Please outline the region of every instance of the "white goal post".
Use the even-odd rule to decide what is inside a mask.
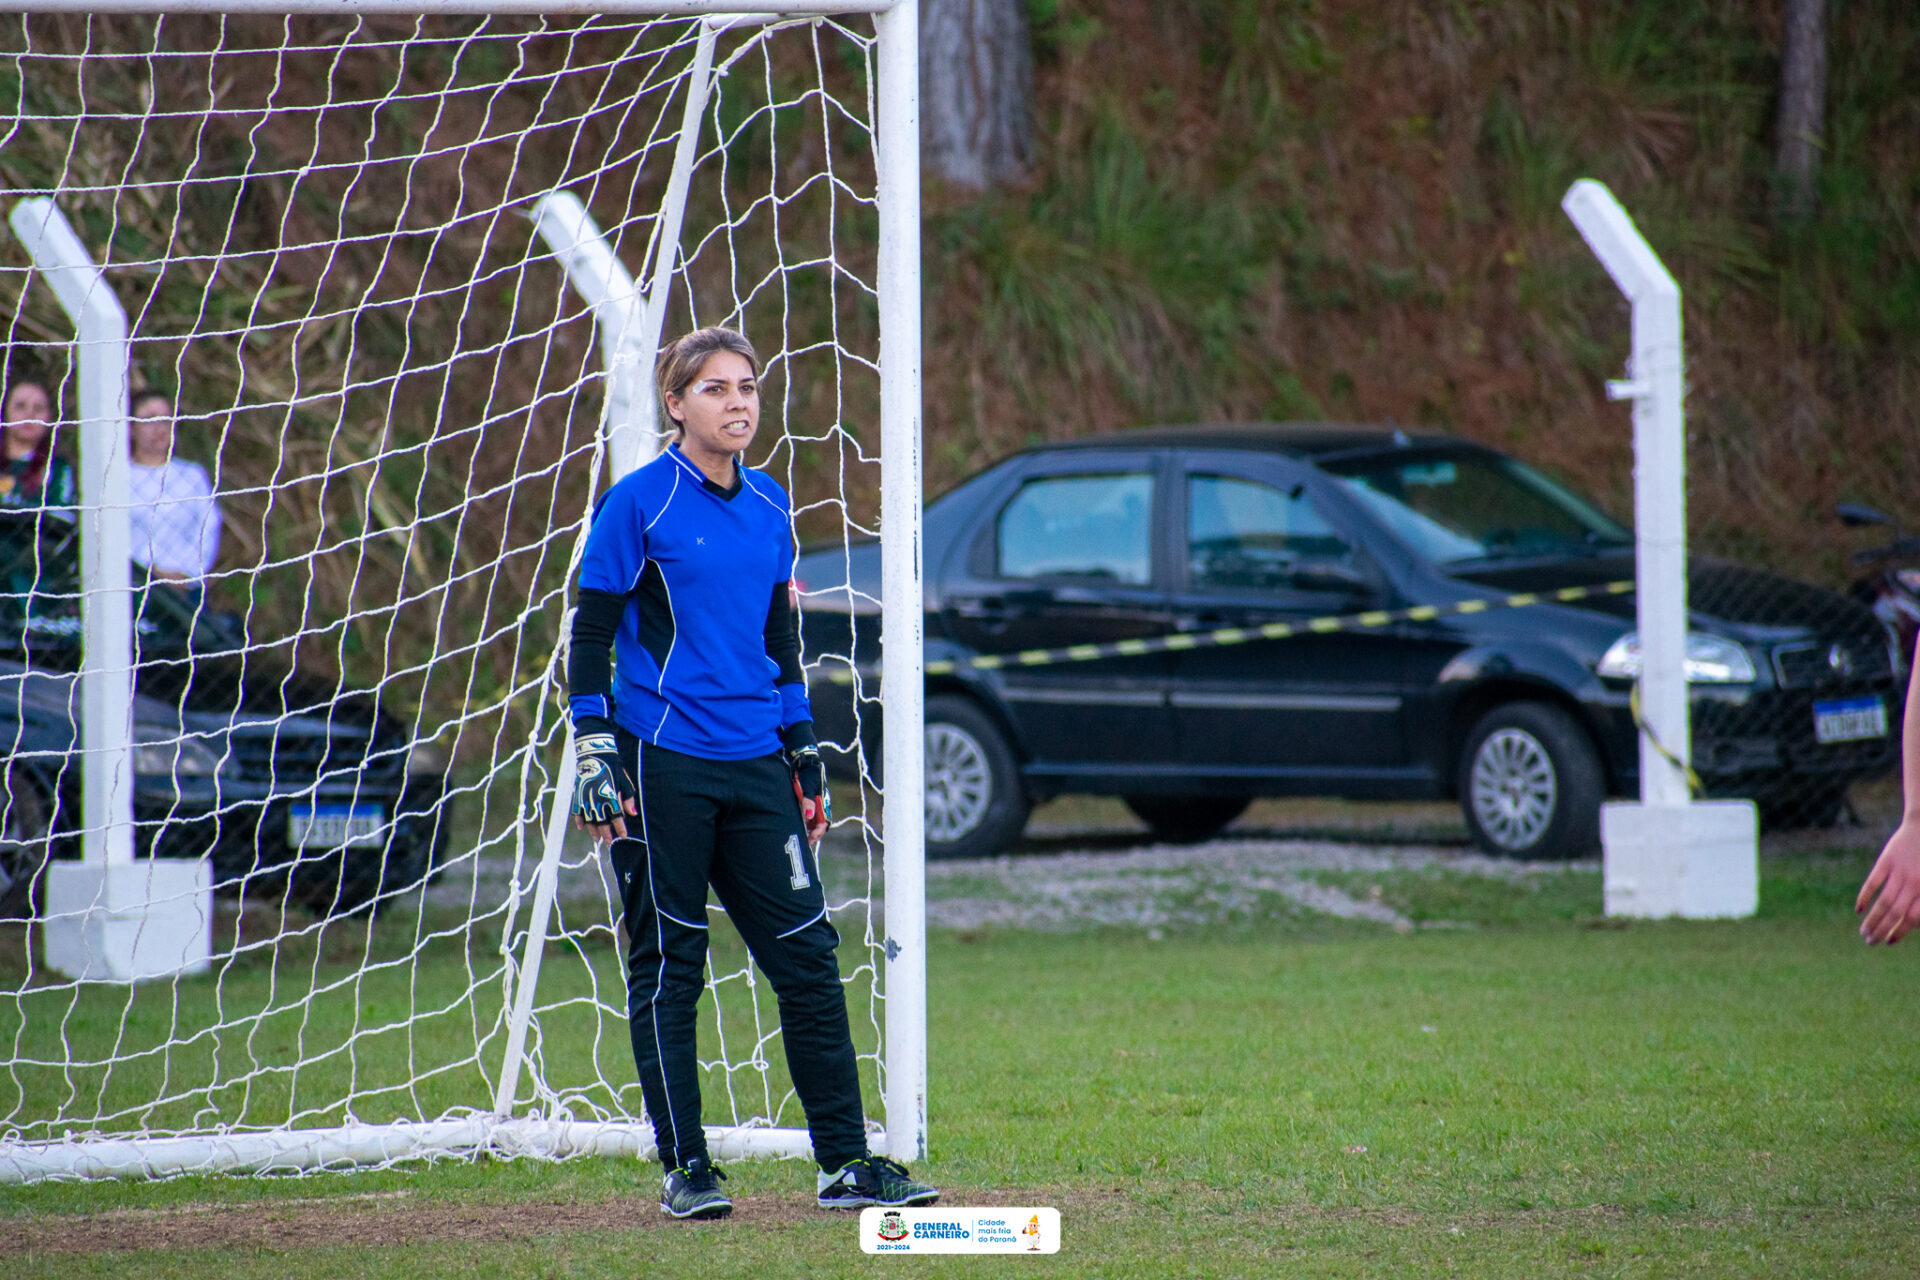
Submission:
[[[1695,800],[1688,789],[1692,758],[1689,689],[1685,666],[1688,627],[1685,390],[1680,287],[1609,189],[1594,179],[1580,179],[1564,195],[1562,206],[1631,305],[1632,350],[1627,379],[1608,383],[1608,398],[1632,402],[1635,468],[1636,630],[1643,659],[1637,685],[1641,795],[1637,802],[1608,802],[1602,812],[1605,912],[1611,916],[1718,918],[1752,916],[1758,907],[1758,823],[1755,805],[1747,800]]]
[[[0,264],[9,384],[26,373],[71,400],[82,443],[78,500],[38,519],[0,613],[0,732],[14,735],[0,827],[0,890],[20,909],[0,922],[0,1181],[354,1168],[436,1157],[650,1155],[652,1145],[618,1024],[617,903],[568,820],[572,755],[557,641],[590,501],[659,446],[650,366],[669,322],[747,326],[779,390],[756,450],[789,486],[801,530],[849,542],[880,529],[882,760],[842,808],[835,836],[866,856],[866,887],[833,895],[867,922],[848,988],[870,990],[862,1058],[885,1120],[875,1148],[907,1161],[927,1156],[921,531],[922,502],[918,42],[915,0],[608,0],[588,19],[562,0],[0,0],[17,25],[0,48],[0,94],[15,117],[0,145],[0,199],[19,227],[54,228],[120,312],[121,343],[98,341],[46,248],[21,231]],[[127,413],[146,383],[175,397],[181,454],[205,460],[234,550],[186,598],[179,649],[161,652],[167,584],[128,581]],[[806,1155],[759,981],[741,953],[711,965],[701,1063],[730,1117],[708,1131],[717,1158]],[[85,704],[65,747],[32,738],[30,703],[51,679]],[[116,866],[139,896],[51,904],[42,883]],[[202,118],[158,100],[158,66],[205,76]],[[143,99],[87,101],[102,66],[148,67]],[[186,173],[146,172],[156,130],[193,130]],[[188,917],[203,949],[156,971],[153,941]],[[193,836],[213,841],[184,893],[156,876]],[[282,89],[313,141],[304,157],[269,136]],[[54,531],[77,520],[75,582],[60,586]],[[129,53],[95,49],[94,24],[136,23]],[[373,91],[337,70],[364,53],[387,59]],[[260,664],[281,653],[292,666],[261,710]],[[78,46],[40,35],[49,14],[86,25]],[[338,235],[303,241],[288,229],[314,209]],[[51,285],[81,330],[61,329],[37,291]],[[233,706],[221,717],[193,700],[218,679]],[[349,889],[349,864],[375,849],[373,884]],[[65,926],[83,959],[62,964],[47,936]],[[578,107],[555,107],[589,48]],[[331,690],[296,694],[315,654]],[[124,956],[99,940],[110,918],[131,938]],[[866,408],[878,413],[877,458],[861,442]],[[239,67],[271,68],[272,86],[246,85]],[[571,353],[588,324],[599,358]],[[446,268],[461,234],[473,260]],[[278,18],[280,46],[254,39]]]

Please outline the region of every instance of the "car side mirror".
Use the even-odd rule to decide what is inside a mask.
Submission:
[[[1356,596],[1372,594],[1372,582],[1361,571],[1352,566],[1333,561],[1316,561],[1298,565],[1291,570],[1289,577],[1292,586],[1300,590],[1340,592]]]
[[[1890,518],[1876,509],[1858,503],[1848,502],[1837,503],[1834,509],[1836,515],[1844,526],[1854,528],[1877,524],[1884,525],[1893,523]]]

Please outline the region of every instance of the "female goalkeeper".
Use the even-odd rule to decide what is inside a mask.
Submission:
[[[939,1194],[890,1160],[869,1154],[845,999],[813,845],[828,828],[829,804],[804,681],[789,586],[794,559],[789,498],[772,478],[741,463],[759,425],[758,358],[742,334],[706,327],[670,343],[656,365],[656,385],[677,437],[661,455],[614,485],[595,510],[579,574],[568,674],[578,760],[575,824],[608,841],[626,915],[630,1040],[665,1176],[660,1206],[675,1218],[721,1218],[732,1211],[704,1141],[694,1027],[707,953],[707,892],[710,885],[777,994],[786,1055],[819,1166],[818,1203],[828,1209],[928,1204]]]

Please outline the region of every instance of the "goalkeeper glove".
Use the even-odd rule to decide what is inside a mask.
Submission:
[[[576,729],[576,777],[572,810],[577,828],[589,830],[597,841],[623,837],[627,834],[623,815],[638,815],[636,788],[619,754],[616,736],[610,724],[596,717],[583,717]]]
[[[802,811],[803,821],[810,843],[817,845],[831,822],[831,801],[827,786],[826,771],[815,740],[811,721],[801,721],[782,729],[784,748],[782,754],[792,773],[794,789]]]

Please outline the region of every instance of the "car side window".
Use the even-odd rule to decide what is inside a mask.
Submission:
[[[1111,474],[1079,474],[1029,479],[1001,510],[996,527],[996,570],[1001,578],[1080,578],[1141,587],[1150,583],[1153,498],[1153,477],[1145,472]]]
[[[1188,519],[1187,550],[1189,581],[1191,588],[1276,589],[1291,587],[1294,573],[1310,565],[1354,565],[1354,549],[1325,522],[1302,487],[1287,491],[1265,483],[1230,476],[1197,474],[1188,477],[1187,502]]]

